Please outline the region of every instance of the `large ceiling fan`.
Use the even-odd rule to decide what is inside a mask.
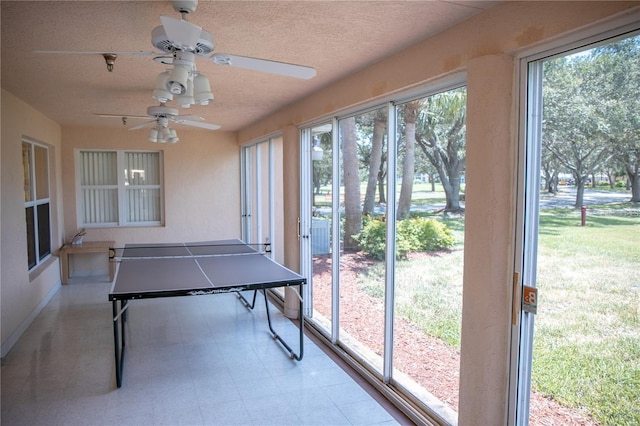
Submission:
[[[281,75],[301,79],[312,79],[316,74],[316,70],[311,67],[269,60],[224,53],[213,53],[215,46],[213,34],[186,20],[187,16],[196,11],[198,0],[172,0],[173,9],[181,14],[182,18],[178,19],[164,16],[160,17],[162,25],[153,29],[151,34],[152,44],[161,52],[151,51],[129,52],[109,51],[105,52],[89,51],[37,51],[33,53],[66,54],[79,54],[100,55],[104,57],[108,70],[112,72],[115,61],[118,56],[154,56],[156,61],[166,64],[174,64],[185,67],[192,65],[195,68],[194,57],[205,58],[219,65],[228,66]]]
[[[218,130],[220,126],[204,122],[204,118],[194,115],[179,115],[179,111],[175,108],[168,107],[163,103],[158,106],[151,106],[147,108],[147,116],[129,116],[114,114],[96,114],[102,117],[117,117],[122,119],[124,124],[126,124],[126,118],[139,118],[146,119],[145,123],[129,128],[129,130],[136,130],[151,127],[148,139],[152,142],[167,143],[176,143],[179,139],[174,128],[170,126],[171,123],[202,128],[210,130]]]

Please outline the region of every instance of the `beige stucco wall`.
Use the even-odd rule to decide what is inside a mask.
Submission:
[[[241,141],[282,129],[289,129],[354,108],[375,99],[389,99],[396,92],[423,86],[459,72],[466,73],[468,93],[465,252],[459,419],[460,425],[498,425],[507,423],[511,324],[512,280],[514,263],[517,127],[516,56],[518,52],[552,40],[638,6],[637,2],[509,2],[498,6],[329,86],[241,131],[239,137]],[[285,134],[284,158],[295,158],[298,152],[297,133],[287,130]],[[295,197],[285,198],[285,229],[293,227],[297,216],[293,214],[299,200]],[[299,194],[299,180],[285,178],[284,194]],[[287,250],[289,266],[297,267],[297,253]]]
[[[123,125],[123,129],[63,128],[62,164],[65,170],[62,177],[65,190],[63,201],[65,206],[64,235],[67,239],[79,229],[76,208],[76,196],[75,157],[77,149],[104,149],[163,150],[165,197],[165,226],[155,227],[87,228],[86,240],[115,240],[117,246],[132,242],[161,242],[198,241],[240,237],[240,204],[239,148],[233,133],[224,132],[191,131],[179,128],[180,141],[176,144],[153,144],[147,141],[145,130],[129,131]]]
[[[60,285],[60,268],[57,253],[63,242],[78,230],[76,199],[75,153],[78,148],[105,149],[158,149],[163,150],[165,194],[165,225],[160,227],[108,228],[89,228],[85,240],[115,240],[118,247],[128,242],[195,241],[240,237],[240,200],[239,149],[235,133],[179,130],[180,142],[175,145],[153,145],[146,141],[144,131],[134,132],[123,129],[69,128],[64,129],[9,93],[2,91],[2,269],[1,304],[2,350],[4,355],[27,326],[37,312]],[[49,261],[28,274],[27,270],[21,142],[23,136],[49,145],[52,158],[52,172],[55,179],[52,183],[52,247],[54,254]],[[74,257],[75,269],[107,268],[105,259]]]
[[[62,220],[61,151],[61,127],[3,89],[1,99],[1,180],[0,253],[1,263],[0,302],[2,353],[3,357],[11,344],[28,325],[29,321],[38,311],[60,284],[60,273],[58,258],[53,256],[29,274],[27,266],[27,250],[23,183],[22,142],[24,136],[33,141],[46,144],[49,148],[51,173],[56,179],[50,182],[52,245],[54,252],[61,239],[59,231]]]

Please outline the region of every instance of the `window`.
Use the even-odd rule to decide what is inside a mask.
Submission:
[[[462,312],[465,206],[466,122],[466,90],[462,76],[431,88],[429,92],[407,93],[406,97],[337,118],[301,130],[301,269],[307,276],[309,285],[305,286],[305,313],[309,323],[371,379],[392,385],[395,393],[443,424],[455,424],[457,420]]]
[[[134,151],[79,151],[77,160],[78,180],[78,214],[80,226],[89,227],[122,226],[153,226],[161,225],[163,216],[162,177],[162,160],[160,152]]]
[[[27,241],[28,269],[32,269],[44,261],[51,253],[50,210],[49,185],[49,152],[47,147],[28,141],[23,141],[22,146],[26,226]]]

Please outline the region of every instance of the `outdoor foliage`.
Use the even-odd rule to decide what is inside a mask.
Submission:
[[[575,208],[582,206],[584,187],[594,173],[601,172],[611,176],[620,174],[619,170],[624,170],[632,189],[632,202],[640,202],[640,111],[637,106],[640,93],[638,82],[640,75],[640,35],[582,53],[549,60],[544,63],[542,141],[543,149],[541,165],[548,188],[555,193],[554,184],[560,171],[570,173],[577,189]]]
[[[451,248],[454,243],[454,238],[450,229],[443,223],[435,219],[419,218],[413,218],[398,221],[396,231],[396,258],[401,259],[406,259],[408,253],[418,251],[428,252]],[[386,235],[386,222],[378,219],[367,219],[361,231],[354,238],[359,244],[362,250],[368,254],[380,260],[385,259]]]

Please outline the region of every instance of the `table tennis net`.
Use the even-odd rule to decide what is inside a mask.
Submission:
[[[119,262],[123,260],[132,260],[182,258],[197,258],[262,254],[262,255],[270,253],[271,248],[269,243],[246,243],[239,241],[219,242],[174,243],[163,243],[159,244],[155,243],[145,244],[127,244],[123,247],[114,247],[110,248],[110,260]]]

